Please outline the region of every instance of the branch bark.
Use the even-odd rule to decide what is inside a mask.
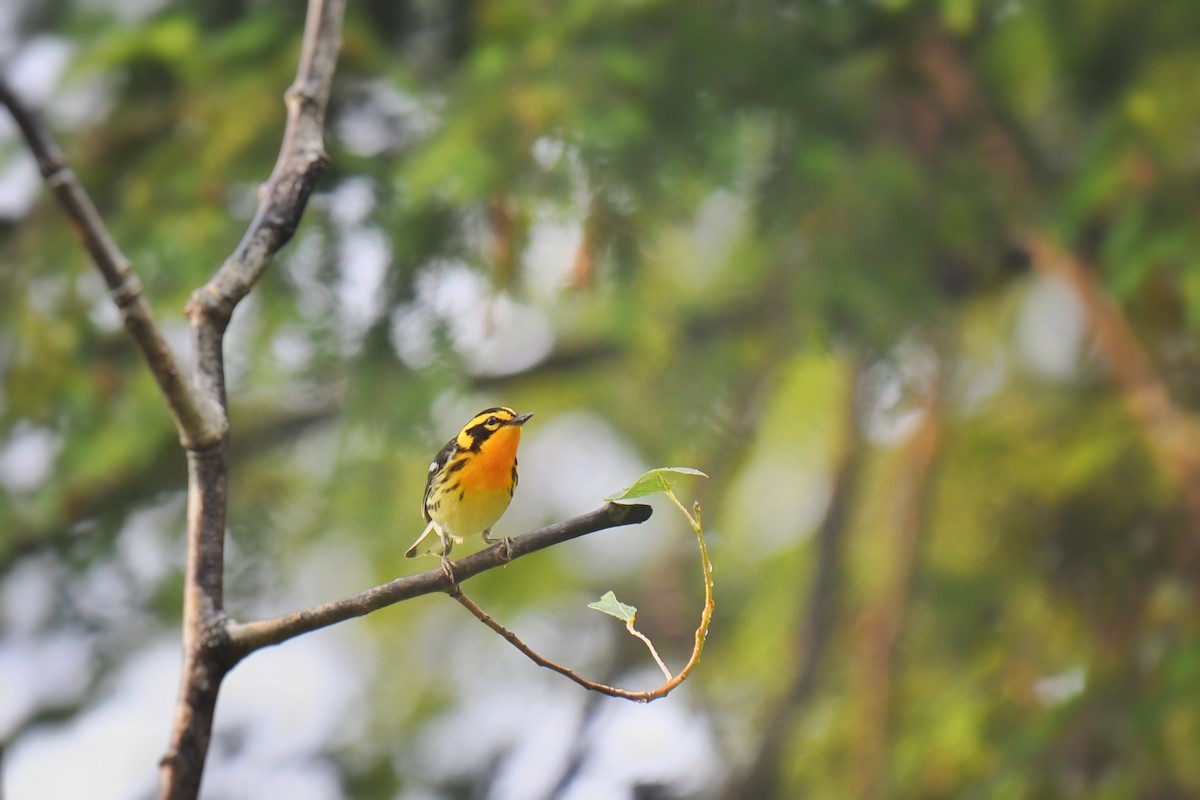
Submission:
[[[221,682],[232,667],[251,652],[413,597],[457,587],[441,568],[402,578],[344,599],[272,619],[242,624],[228,619],[223,608],[224,542],[228,496],[228,427],[223,350],[224,333],[238,303],[250,292],[278,250],[291,239],[314,187],[327,162],[323,141],[325,113],[341,38],[345,0],[310,0],[297,76],[285,96],[288,118],[279,156],[246,235],[209,282],[195,291],[185,308],[193,334],[193,373],[188,382],[155,322],[132,267],[113,242],[94,207],[46,129],[0,78],[0,101],[8,106],[37,158],[47,182],[78,229],[158,383],[175,419],[188,459],[187,558],[184,577],[183,668],[168,748],[160,763],[160,799],[192,800],[199,795]],[[652,512],[649,506],[608,504],[588,514],[543,528],[454,563],[454,577],[461,581],[522,556],[598,530],[646,521]]]
[[[236,306],[249,292],[265,271],[275,253],[292,238],[316,183],[328,162],[323,136],[325,116],[340,44],[345,0],[310,0],[301,55],[295,80],[285,93],[287,121],[281,148],[271,176],[261,190],[259,206],[243,239],[209,282],[194,293],[188,305],[188,316],[208,321],[220,330],[227,324]]]
[[[35,158],[47,186],[52,190],[105,281],[127,329],[141,352],[167,403],[183,446],[200,448],[211,447],[224,438],[227,422],[223,409],[192,388],[156,321],[131,262],[116,245],[90,197],[67,162],[59,146],[47,127],[0,75],[0,102],[7,107]]]
[[[323,140],[325,114],[341,39],[345,0],[310,0],[296,78],[285,94],[287,121],[279,155],[271,175],[263,188],[258,209],[242,241],[209,282],[194,293],[186,308],[193,335],[193,385],[195,393],[225,416],[226,402],[223,338],[232,313],[266,269],[276,252],[292,238],[313,189],[327,161]],[[224,540],[226,523],[228,464],[227,425],[216,439],[188,446],[189,480],[183,626],[184,663],[168,748],[160,764],[160,799],[187,800],[197,797],[209,746],[217,697],[224,677],[241,656],[230,643],[223,603]]]
[[[701,656],[714,610],[712,568],[700,521],[700,505],[696,503],[691,514],[679,502],[671,490],[667,489],[666,494],[687,518],[698,538],[705,598],[699,625],[695,631],[693,650],[689,660],[677,675],[672,675],[648,637],[635,629],[632,618],[626,619],[626,627],[629,633],[644,642],[664,675],[666,681],[655,689],[638,691],[628,690],[585,678],[566,666],[557,663],[536,652],[515,634],[486,613],[455,584],[450,591],[450,596],[462,605],[482,622],[538,665],[559,673],[586,689],[609,696],[646,703],[666,696],[683,682],[698,663]]]
[[[403,577],[344,598],[311,608],[264,620],[247,623],[230,623],[226,631],[237,660],[252,652],[343,621],[364,615],[407,599],[436,592],[451,592],[456,586],[443,570],[436,568],[423,573]],[[487,570],[502,566],[518,558],[596,531],[644,522],[652,515],[651,507],[643,504],[627,505],[608,503],[594,511],[568,520],[552,524],[478,552],[453,563],[452,568],[455,579],[461,582]]]

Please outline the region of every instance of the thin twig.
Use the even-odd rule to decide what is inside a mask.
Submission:
[[[695,635],[694,648],[688,661],[678,674],[673,676],[647,638],[627,624],[628,630],[647,644],[655,660],[667,679],[665,683],[652,690],[632,691],[586,679],[568,667],[557,663],[539,654],[516,635],[484,611],[462,591],[458,584],[452,584],[447,592],[478,619],[505,639],[536,664],[556,672],[589,690],[609,696],[645,703],[664,697],[681,684],[699,662],[715,606],[713,595],[712,566],[699,522],[699,505],[694,506],[695,516],[689,513],[668,489],[667,494],[689,520],[698,539],[705,592],[705,603]]]
[[[631,619],[626,624],[626,629],[630,634],[644,643],[656,664],[660,669],[664,676],[669,682],[674,677],[650,639],[635,628]]]
[[[0,102],[8,108],[36,159],[43,178],[58,199],[104,279],[126,327],[137,345],[160,388],[176,424],[181,442],[185,447],[201,449],[212,446],[222,439],[228,426],[224,411],[193,389],[156,321],[131,262],[116,245],[90,197],[67,162],[63,152],[39,117],[0,75]]]
[[[443,569],[435,568],[422,573],[403,577],[350,596],[311,608],[260,621],[244,623],[231,622],[227,627],[227,633],[238,658],[263,647],[279,644],[290,639],[352,618],[361,616],[407,599],[436,592],[451,592],[455,586]],[[452,563],[454,578],[461,582],[490,569],[501,567],[518,558],[563,542],[600,530],[645,522],[651,515],[652,507],[640,504],[630,505],[609,503],[589,513],[544,527],[493,546]]]

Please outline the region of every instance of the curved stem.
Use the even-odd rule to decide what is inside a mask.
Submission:
[[[713,595],[712,567],[699,518],[699,503],[694,506],[694,513],[689,513],[668,488],[666,493],[689,521],[698,539],[705,592],[705,603],[695,635],[693,651],[687,663],[676,676],[672,676],[649,639],[633,628],[631,621],[627,623],[627,629],[648,646],[655,661],[668,679],[656,689],[641,691],[628,690],[587,679],[568,667],[557,663],[539,654],[516,635],[484,611],[462,591],[458,584],[451,584],[448,593],[478,619],[501,636],[536,664],[556,672],[585,688],[605,695],[645,703],[664,697],[680,685],[699,662],[715,607]],[[626,508],[645,508],[649,512],[649,506],[630,506]]]

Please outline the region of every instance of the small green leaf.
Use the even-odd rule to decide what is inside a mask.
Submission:
[[[588,607],[602,612],[630,624],[634,621],[637,611],[636,607],[622,603],[617,599],[612,591],[607,591],[599,601],[589,603]]]
[[[605,499],[611,502],[620,502],[670,490],[673,484],[666,476],[670,474],[709,477],[704,473],[691,467],[663,467],[650,470],[638,478],[632,485],[620,492]]]

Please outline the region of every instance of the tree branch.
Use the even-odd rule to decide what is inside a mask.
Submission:
[[[226,406],[223,337],[235,306],[249,292],[276,252],[292,237],[327,159],[323,147],[324,118],[341,38],[345,0],[310,0],[296,79],[286,93],[287,121],[279,155],[252,222],[241,242],[211,280],[193,294],[186,308],[193,335],[194,391],[224,415]],[[168,749],[160,764],[160,799],[191,800],[198,795],[211,735],[216,702],[222,680],[237,660],[236,649],[230,645],[223,605],[224,542],[228,493],[227,426],[213,442],[189,446],[188,521],[183,623],[184,664]]]
[[[111,517],[115,511],[124,520],[125,509],[160,493],[178,490],[186,481],[185,465],[177,464],[178,446],[165,434],[156,438],[151,454],[137,463],[119,465],[102,477],[88,482],[70,484],[65,490],[70,502],[57,503],[53,513],[32,521],[22,521],[6,530],[7,540],[0,544],[0,579],[21,559],[39,552],[57,551],[72,540],[72,526],[84,520]],[[302,436],[309,429],[326,423],[340,413],[340,406],[333,402],[323,402],[307,408],[281,411],[277,416],[252,420],[248,428],[242,423],[236,440],[229,443],[230,458],[235,462],[244,455],[247,463],[283,442]],[[251,408],[246,414],[255,414]]]
[[[47,127],[0,75],[0,100],[9,110],[36,159],[45,182],[54,193],[103,277],[127,329],[135,341],[160,388],[176,424],[181,443],[186,447],[208,447],[223,439],[228,422],[222,410],[192,388],[157,323],[143,292],[143,287],[129,260],[117,247],[90,197],[79,181]]]
[[[697,536],[700,554],[705,597],[699,625],[695,631],[693,651],[688,661],[677,675],[672,675],[648,637],[635,629],[632,616],[625,619],[627,631],[645,644],[666,678],[664,683],[652,690],[637,691],[627,690],[585,678],[574,671],[539,654],[516,635],[485,612],[455,584],[450,588],[449,594],[482,622],[538,665],[563,675],[584,688],[605,695],[645,703],[664,697],[680,685],[699,662],[714,610],[712,568],[700,521],[700,506],[696,502],[690,514],[668,487],[664,492],[686,517]]]
[[[160,797],[164,800],[194,800],[198,795],[209,745],[217,698],[222,680],[234,663],[226,655],[223,602],[224,542],[228,496],[227,444],[223,441],[213,448],[188,451],[188,481],[186,559],[184,575],[182,636],[183,656],[179,694],[175,708],[168,747],[160,762]]]
[[[252,652],[349,619],[367,614],[404,600],[431,593],[453,591],[454,584],[442,569],[436,568],[422,573],[403,577],[344,598],[307,609],[260,621],[245,623],[230,622],[226,630],[235,659],[240,659]],[[495,545],[452,563],[455,580],[462,581],[526,555],[599,530],[642,523],[651,517],[651,506],[639,504],[629,505],[609,503],[595,510],[571,519],[555,523]]]
[[[194,293],[188,304],[189,316],[210,319],[221,331],[228,322],[236,305],[245,297],[266,269],[275,253],[292,238],[313,189],[328,162],[323,136],[326,109],[340,45],[345,0],[312,0],[309,4],[301,56],[295,80],[284,95],[288,116],[280,152],[271,176],[260,191],[260,203],[247,232],[235,250],[209,282]]]

